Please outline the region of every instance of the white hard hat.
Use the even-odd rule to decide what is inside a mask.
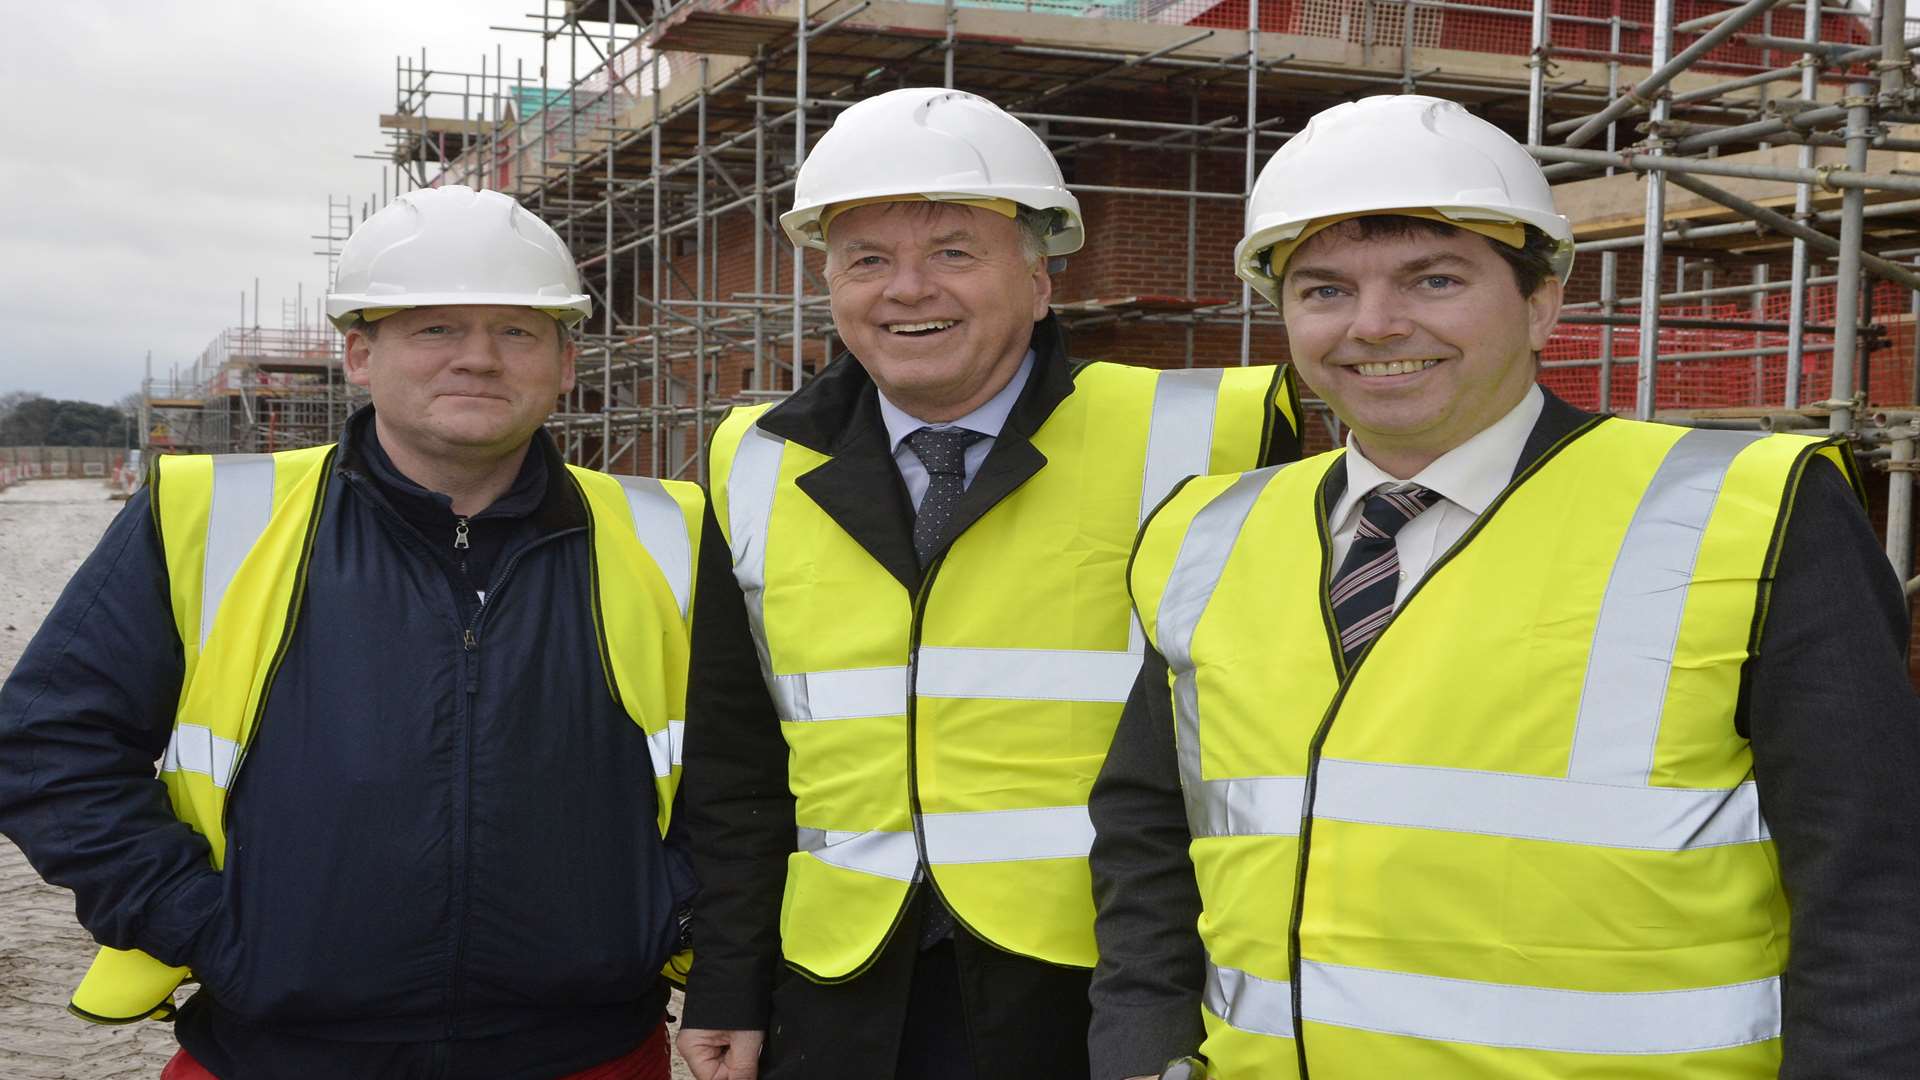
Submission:
[[[1548,182],[1527,150],[1510,136],[1451,101],[1420,95],[1373,96],[1322,111],[1276,152],[1261,171],[1247,204],[1246,234],[1234,250],[1235,273],[1271,302],[1280,304],[1276,276],[1284,270],[1285,250],[1277,260],[1268,256],[1277,243],[1285,249],[1319,220],[1401,210],[1432,210],[1443,218],[1472,228],[1472,223],[1499,222],[1533,225],[1557,242],[1550,264],[1563,283],[1571,272],[1574,250],[1571,224],[1555,210]]]
[[[1040,138],[1024,124],[988,100],[969,93],[941,88],[904,88],[868,98],[844,110],[808,154],[796,179],[793,207],[779,219],[794,244],[825,249],[821,215],[837,204],[917,196],[933,201],[1007,201],[1032,210],[1053,211],[1054,222],[1043,242],[1045,256],[1067,255],[1082,247],[1084,232],[1077,199],[1066,190],[1059,166]]]
[[[456,185],[410,191],[361,223],[341,250],[334,291],[326,297],[327,316],[344,333],[369,309],[394,309],[453,304],[526,306],[544,310],[569,327],[593,311],[570,252],[553,229],[504,193]]]

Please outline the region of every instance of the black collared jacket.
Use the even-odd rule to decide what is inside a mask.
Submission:
[[[833,985],[812,982],[781,964],[778,924],[787,855],[795,848],[794,800],[788,788],[787,748],[763,683],[741,596],[729,564],[728,547],[710,512],[701,552],[683,801],[702,889],[694,926],[697,958],[690,980],[685,1023],[698,1029],[771,1029],[762,1068],[769,1080],[816,1076],[882,1078],[894,1075],[926,895],[917,895],[881,953],[863,973]],[[918,590],[921,573],[912,540],[913,509],[886,435],[873,382],[853,358],[842,355],[809,386],[760,418],[759,428],[831,456],[831,460],[796,479],[797,486],[910,591]],[[965,1014],[951,1020],[965,1026],[980,1075],[1084,1076],[1088,974],[1001,951],[961,930],[955,940]],[[1030,440],[1075,386],[1064,333],[1051,315],[1034,327],[1035,367],[984,462],[957,505],[951,535],[957,536],[1047,465]],[[1276,409],[1269,425],[1263,463],[1295,460],[1299,451],[1296,434]]]

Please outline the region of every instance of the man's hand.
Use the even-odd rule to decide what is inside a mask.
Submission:
[[[697,1080],[754,1080],[758,1075],[758,1060],[765,1038],[765,1032],[760,1030],[682,1029],[675,1044]]]

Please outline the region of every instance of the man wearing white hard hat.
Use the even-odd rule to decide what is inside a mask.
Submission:
[[[988,101],[956,90],[905,88],[848,107],[808,156],[783,224],[795,243],[824,251],[835,326],[848,351],[784,404],[734,410],[711,444],[714,528],[703,547],[686,805],[702,887],[682,1049],[699,1077],[956,1077],[1085,1075],[1088,973],[1094,962],[1086,797],[1145,647],[1124,597],[1124,563],[1140,519],[1184,475],[1293,458],[1296,407],[1287,375],[1273,366],[1164,372],[1100,362],[1076,367],[1051,312],[1048,260],[1080,248],[1081,211],[1040,137]]]
[[[1188,481],[1143,528],[1130,569],[1131,592],[1152,647],[1092,800],[1101,959],[1093,988],[1095,1077],[1170,1075],[1236,1078],[1884,1078],[1920,1076],[1920,783],[1920,713],[1906,675],[1907,606],[1861,510],[1852,460],[1842,441],[1649,424],[1583,413],[1535,385],[1572,259],[1572,233],[1526,149],[1458,104],[1413,95],[1364,99],[1319,113],[1267,163],[1251,196],[1238,272],[1282,311],[1298,370],[1352,431],[1345,447],[1289,466]]]
[[[540,426],[573,379],[571,327],[591,311],[570,254],[554,231],[503,194],[451,187],[410,192],[361,224],[344,247],[327,311],[346,336],[346,377],[372,392],[335,445],[263,455],[164,456],[62,596],[0,693],[0,825],[50,882],[73,889],[81,921],[105,946],[72,1000],[76,1015],[107,1024],[171,1018],[182,1047],[165,1078],[667,1077],[662,968],[679,947],[692,870],[664,841],[674,801],[702,497],[693,485],[603,475],[565,466]],[[175,1013],[173,991],[189,979],[200,987]]]

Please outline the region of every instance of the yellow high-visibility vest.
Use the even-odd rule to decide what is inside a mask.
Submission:
[[[1003,949],[1060,965],[1090,967],[1094,962],[1087,798],[1142,660],[1144,643],[1125,594],[1125,566],[1139,522],[1186,475],[1256,466],[1276,404],[1296,428],[1290,384],[1276,367],[1166,371],[1097,363],[1078,370],[1074,388],[1031,438],[1046,464],[953,541],[914,595],[846,533],[795,484],[830,457],[755,426],[764,409],[736,409],[717,429],[712,452],[714,507],[729,542],[763,667],[788,746],[798,835],[788,866],[781,918],[783,953],[790,964],[819,981],[847,978],[866,968],[892,932],[924,861],[944,902],[973,932]]]
[[[173,612],[185,663],[175,723],[160,769],[176,816],[208,839],[215,869],[225,862],[225,803],[264,708],[286,638],[298,617],[310,548],[327,490],[333,445],[263,455],[167,456],[155,458],[149,480],[153,512],[168,568]],[[696,485],[638,477],[615,477],[569,466],[568,473],[586,505],[595,574],[594,609],[608,689],[647,737],[655,775],[659,828],[664,836],[679,779],[694,576],[705,499]],[[191,974],[140,951],[101,948],[71,1000],[69,1011],[89,1021],[114,1024],[173,1016],[172,992]]]
[[[1809,460],[1825,454],[1851,476],[1851,460],[1833,442],[1605,420],[1586,425],[1511,484],[1408,596],[1385,630],[1348,670],[1332,627],[1323,486],[1341,451],[1286,467],[1191,481],[1143,529],[1130,579],[1140,618],[1167,664],[1206,954],[1203,1054],[1217,1077],[1234,1078],[1340,1078],[1773,1078],[1779,1066],[1780,996],[1790,922],[1775,852],[1759,808],[1751,749],[1734,725],[1742,667],[1755,652],[1785,513]]]

